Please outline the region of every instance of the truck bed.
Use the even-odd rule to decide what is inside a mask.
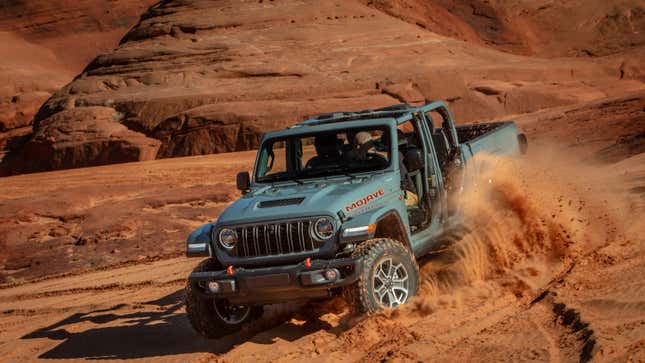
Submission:
[[[469,157],[474,155],[479,152],[485,152],[490,154],[501,155],[517,154],[521,152],[521,146],[518,137],[518,131],[514,122],[510,121],[503,122],[485,123],[457,126],[456,129],[459,142],[465,150]]]

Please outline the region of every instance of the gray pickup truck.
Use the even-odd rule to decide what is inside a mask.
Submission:
[[[451,196],[462,191],[465,183],[463,168],[477,152],[501,155],[512,155],[526,152],[527,142],[512,121],[456,126],[444,102],[433,102],[423,106],[397,105],[375,110],[323,114],[285,129],[266,133],[261,140],[252,178],[247,171],[237,174],[237,186],[243,196],[223,211],[216,221],[202,226],[190,234],[187,241],[187,257],[206,257],[189,276],[185,292],[187,314],[194,329],[205,337],[216,338],[233,332],[262,314],[263,305],[343,296],[357,312],[369,313],[403,304],[416,294],[419,283],[418,259],[443,245],[445,236],[459,212]]]

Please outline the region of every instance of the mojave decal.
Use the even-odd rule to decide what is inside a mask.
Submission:
[[[380,197],[381,197],[385,194],[384,189],[380,189],[375,192],[368,195],[358,200],[357,200],[351,204],[345,206],[345,210],[346,212],[350,212],[355,209],[366,205]]]

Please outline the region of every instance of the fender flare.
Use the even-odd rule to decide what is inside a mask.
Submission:
[[[380,232],[384,233],[384,223],[387,223],[389,229],[392,229],[392,222],[396,229],[396,233],[385,230],[385,234],[379,236],[383,236],[393,238],[395,233],[397,239],[408,248],[413,249],[409,238],[409,234],[404,221],[397,209],[392,207],[384,207],[382,208],[373,210],[355,217],[343,224],[343,229],[370,225],[374,224],[377,228],[371,233],[360,237],[356,236],[355,238],[345,237],[341,234],[340,239],[340,244],[361,242],[367,239],[378,237]]]
[[[405,225],[399,213],[396,209],[390,209],[379,215],[376,219],[375,224],[377,225],[375,235],[377,235],[379,231],[379,225],[382,226],[386,219],[390,218],[396,221],[396,226],[401,237],[400,242],[404,244],[411,252],[412,250],[412,245],[409,236],[408,230]]]

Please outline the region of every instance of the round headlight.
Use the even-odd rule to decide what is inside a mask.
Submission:
[[[224,228],[220,230],[219,235],[219,241],[222,246],[227,249],[231,249],[234,248],[235,244],[237,243],[238,237],[236,231],[232,229],[228,228]]]
[[[314,225],[313,231],[316,238],[320,240],[326,240],[330,238],[334,235],[335,230],[335,226],[333,222],[330,218],[325,217],[317,219]]]

